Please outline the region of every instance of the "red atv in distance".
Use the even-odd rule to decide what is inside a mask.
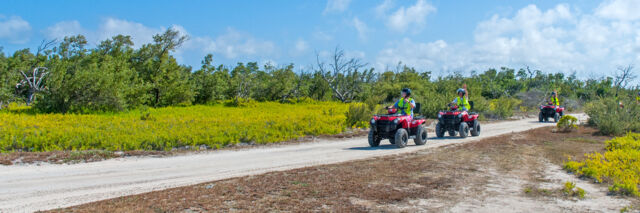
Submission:
[[[389,139],[390,143],[396,145],[396,147],[401,148],[407,146],[409,139],[414,139],[415,145],[424,145],[427,140],[427,132],[424,126],[425,120],[423,116],[414,116],[413,120],[411,116],[399,114],[396,109],[391,108],[387,108],[389,114],[383,115],[374,115],[370,122],[370,126],[371,126],[368,137],[368,142],[371,147],[377,147],[382,139]],[[419,113],[420,104],[416,103],[415,111]]]
[[[472,136],[479,136],[481,131],[481,127],[479,121],[477,120],[479,115],[477,113],[458,110],[458,106],[450,103],[449,106],[451,110],[447,111],[440,111],[438,114],[438,122],[436,126],[436,136],[440,138],[444,137],[444,133],[448,132],[450,136],[455,136],[458,131],[460,138],[466,138],[470,132]],[[470,101],[471,109],[473,109],[473,103]]]
[[[563,115],[564,113],[565,108],[559,106],[557,107],[550,102],[546,103],[548,104],[542,104],[540,107],[539,118],[539,122],[548,122],[550,117],[554,117],[554,122],[558,122]]]

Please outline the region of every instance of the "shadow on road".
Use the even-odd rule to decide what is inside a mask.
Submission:
[[[391,144],[384,144],[386,145],[381,145],[377,147],[364,146],[362,147],[356,147],[346,148],[349,150],[383,150],[396,149],[397,147],[395,145]]]

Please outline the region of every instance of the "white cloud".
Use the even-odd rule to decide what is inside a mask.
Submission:
[[[184,52],[194,51],[200,53],[217,53],[228,59],[251,56],[266,56],[273,57],[276,49],[274,42],[257,39],[250,35],[242,33],[230,28],[223,34],[214,38],[206,36],[193,36],[183,27],[179,25],[172,25],[170,28],[178,31],[181,36],[189,36],[190,38],[184,45],[175,51],[175,57],[181,59]],[[45,37],[61,39],[67,36],[80,34],[84,35],[91,44],[96,44],[119,34],[131,36],[135,47],[140,47],[145,44],[153,42],[153,36],[164,32],[168,28],[164,27],[150,27],[140,23],[131,21],[114,18],[107,18],[102,21],[97,30],[92,31],[84,29],[78,21],[66,21],[57,23],[43,30]],[[301,44],[296,44],[296,48],[307,48],[305,43]]]
[[[391,0],[384,0],[382,3],[377,6],[376,6],[375,10],[376,14],[380,17],[382,17],[386,16],[387,11],[391,9],[393,6],[393,1]]]
[[[250,35],[239,32],[231,28],[228,28],[226,33],[214,38],[208,37],[198,37],[192,38],[192,42],[190,42],[189,48],[197,48],[204,52],[211,53],[217,53],[229,59],[234,59],[243,56],[273,56],[276,50],[274,42],[257,39]]]
[[[305,52],[309,49],[309,45],[307,43],[304,39],[298,39],[295,44],[294,50],[294,54],[300,54]]]
[[[17,44],[21,44],[25,43],[29,41],[29,36],[31,29],[30,23],[17,16],[13,16],[6,18],[0,14],[0,40],[5,40],[10,43]]]
[[[366,41],[367,39],[367,34],[369,30],[369,29],[365,23],[360,20],[356,17],[354,17],[352,22],[354,27],[358,33],[358,35],[361,41]]]
[[[606,18],[613,19],[629,21],[636,20],[640,19],[640,1],[636,0],[608,0],[608,1],[601,3],[596,10],[596,15]]]
[[[77,20],[59,22],[43,30],[43,34],[50,39],[61,39],[67,36],[69,36],[81,34],[85,36],[89,43],[96,44],[104,40],[109,39],[119,34],[131,36],[135,47],[140,47],[145,44],[153,42],[153,35],[160,34],[168,29],[164,27],[159,27],[155,28],[146,26],[140,23],[114,18],[105,18],[100,24],[97,30],[92,31],[84,28],[81,25]],[[171,27],[181,32],[187,32],[181,26],[175,25]]]
[[[327,3],[327,4],[323,12],[323,14],[326,14],[330,12],[343,12],[347,10],[351,0],[328,0]]]
[[[325,41],[329,41],[333,40],[333,36],[325,32],[321,31],[316,31],[313,35],[314,38],[318,40]]]
[[[560,4],[543,12],[533,4],[519,10],[512,17],[504,17],[496,15],[479,23],[474,31],[473,40],[469,43],[457,43],[451,44],[441,40],[422,42],[406,38],[402,40],[389,43],[388,47],[379,52],[376,60],[378,69],[389,65],[393,65],[401,61],[412,66],[435,71],[440,71],[480,70],[492,67],[497,68],[501,66],[520,67],[526,65],[548,71],[565,71],[576,70],[585,73],[593,72],[600,73],[606,73],[617,66],[640,61],[640,20],[635,22],[612,20],[602,17],[596,12],[592,14],[583,14],[576,10],[572,10],[568,5]],[[608,8],[608,5],[601,5],[601,8]]]
[[[387,26],[393,30],[400,32],[404,32],[408,30],[408,28],[413,27],[420,29],[424,26],[426,20],[426,16],[436,11],[436,8],[424,0],[418,0],[415,4],[407,8],[401,7],[387,17]],[[386,10],[387,6],[389,3],[386,1],[379,6],[378,5],[378,10]]]
[[[97,34],[97,41],[101,41],[112,37],[120,34],[125,35],[131,35],[134,46],[139,47],[147,43],[152,43],[154,35],[163,33],[167,29],[163,27],[156,28],[148,27],[140,23],[120,19],[112,18],[106,18],[99,27]]]
[[[75,21],[65,21],[59,22],[43,30],[44,35],[49,39],[61,39],[67,36],[72,36],[80,34],[87,36],[90,32],[84,29],[78,21],[74,20]]]

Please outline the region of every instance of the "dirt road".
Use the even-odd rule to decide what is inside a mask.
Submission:
[[[231,151],[223,151],[162,158],[138,157],[115,159],[91,163],[67,165],[28,165],[0,166],[0,212],[26,212],[64,207],[105,199],[222,179],[309,166],[334,163],[377,156],[409,152],[452,144],[468,142],[508,133],[523,131],[538,127],[552,125],[552,123],[539,123],[534,119],[525,119],[483,125],[483,131],[480,137],[473,137],[465,139],[453,138],[438,139],[430,138],[425,146],[410,146],[401,150],[387,145],[376,148],[369,148],[365,138],[357,138],[340,141],[323,141],[276,147],[270,147]],[[579,120],[584,120],[586,115],[578,115]],[[389,144],[384,140],[382,144]]]

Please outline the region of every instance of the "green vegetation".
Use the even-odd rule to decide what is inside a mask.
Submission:
[[[577,123],[578,123],[578,119],[576,117],[569,115],[563,115],[556,125],[557,129],[562,132],[568,132],[579,129],[578,128]]]
[[[614,138],[606,142],[607,145],[604,154],[598,153],[586,154],[587,159],[581,162],[571,161],[566,162],[564,168],[577,174],[593,178],[600,182],[607,182],[612,185],[608,188],[611,192],[628,195],[640,196],[638,189],[638,184],[640,184],[640,134],[636,133],[628,133],[626,136]]]
[[[582,188],[578,187],[576,187],[576,185],[574,182],[568,181],[566,183],[565,181],[564,187],[562,190],[563,194],[566,196],[571,196],[571,197],[575,196],[581,199],[583,199],[584,198],[586,193]]]
[[[23,151],[86,150],[169,150],[176,147],[190,147],[195,150],[204,145],[213,148],[217,148],[241,142],[269,143],[295,139],[307,135],[338,134],[345,130],[345,114],[349,104],[330,102],[286,104],[270,102],[263,102],[251,107],[227,107],[222,104],[209,106],[173,107],[131,111],[123,113],[85,114],[35,114],[18,111],[10,111],[0,113],[0,152]]]
[[[589,117],[589,124],[597,127],[603,135],[623,135],[629,131],[640,132],[640,109],[640,105],[630,98],[619,101],[613,98],[604,98],[588,103],[585,110]],[[619,102],[622,102],[624,107],[620,107]]]
[[[152,43],[134,45],[130,36],[118,35],[89,48],[87,40],[81,35],[67,37],[58,42],[44,42],[37,50],[21,49],[8,56],[0,50],[0,108],[6,112],[1,113],[1,151],[25,150],[29,151],[64,150],[102,148],[112,150],[146,149],[164,150],[179,146],[208,145],[215,147],[231,143],[250,141],[260,143],[287,140],[308,134],[327,134],[338,133],[349,127],[366,127],[372,113],[379,112],[379,106],[395,103],[402,88],[412,88],[412,98],[423,105],[419,113],[433,119],[456,96],[455,90],[464,84],[468,85],[470,98],[474,103],[474,110],[486,119],[503,119],[512,116],[515,111],[535,111],[553,89],[558,90],[561,102],[569,109],[580,109],[583,104],[595,100],[588,110],[594,123],[608,134],[619,134],[629,131],[638,131],[640,125],[630,121],[638,119],[638,108],[626,107],[623,112],[615,108],[603,108],[598,102],[609,104],[607,97],[630,98],[636,90],[625,89],[628,79],[608,78],[579,80],[575,74],[545,73],[539,70],[502,68],[480,72],[472,71],[468,76],[457,73],[435,77],[429,70],[421,70],[401,64],[392,69],[376,70],[354,58],[346,58],[344,51],[336,49],[330,61],[318,56],[318,63],[311,69],[301,69],[291,64],[276,67],[269,64],[260,67],[257,62],[239,63],[234,66],[215,65],[213,54],[205,56],[199,69],[179,64],[172,54],[188,39],[173,29],[169,29],[163,33],[154,36]],[[293,122],[285,127],[276,117],[283,113],[295,115]],[[231,124],[221,121],[225,112],[238,116]],[[330,117],[320,119],[315,125],[309,125],[309,119],[324,115],[329,111]],[[332,101],[359,104],[349,105],[328,103]],[[624,121],[622,127],[617,127],[613,121]],[[279,110],[273,102],[285,103]],[[176,133],[177,129],[188,133]]]

